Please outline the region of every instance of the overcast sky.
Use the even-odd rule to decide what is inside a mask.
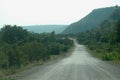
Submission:
[[[120,0],[0,0],[0,26],[6,24],[10,24],[15,25],[13,24],[20,25],[31,25],[48,24],[70,24],[78,20],[79,20],[89,13],[94,9],[96,8],[107,7],[118,5],[120,6]]]

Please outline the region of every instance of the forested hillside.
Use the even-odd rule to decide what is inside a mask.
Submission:
[[[29,31],[36,33],[52,33],[50,32],[55,31],[56,34],[60,34],[61,33],[66,29],[68,25],[33,25],[31,26],[23,26],[22,25],[23,29],[27,29]]]
[[[12,74],[16,72],[16,70],[33,63],[42,62],[49,60],[52,55],[56,55],[63,54],[63,53],[68,51],[73,44],[74,43],[70,40],[66,38],[64,38],[60,35],[55,35],[55,32],[39,34],[33,33],[26,30],[21,27],[17,26],[5,25],[0,31],[0,80],[2,76]]]
[[[73,34],[86,31],[91,29],[94,28],[98,27],[101,23],[109,17],[118,7],[117,6],[115,7],[102,8],[93,10],[92,12],[85,17],[79,21],[74,23],[69,26],[68,25],[68,29],[67,27],[63,32],[63,34]]]
[[[118,8],[114,13],[110,15],[108,19],[103,22],[100,26],[101,27],[95,28],[94,29],[84,32],[80,32],[82,33],[77,34],[77,38],[79,42],[79,43],[84,44],[88,46],[88,48],[94,52],[96,56],[98,56],[104,60],[120,61],[120,8]]]

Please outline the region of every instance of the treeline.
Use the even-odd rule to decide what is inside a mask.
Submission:
[[[120,9],[117,10],[106,20],[100,25],[100,27],[84,32],[82,32],[78,34],[76,34],[77,38],[77,39],[79,42],[79,43],[87,45],[90,50],[94,51],[95,55],[103,59],[104,60],[115,61],[119,62],[120,60]]]
[[[14,69],[18,69],[25,66],[35,62],[50,60],[50,56],[53,55],[58,55],[64,52],[67,52],[69,48],[73,45],[73,41],[70,40],[60,35],[56,35],[55,32],[39,34],[30,32],[26,30],[21,27],[15,25],[13,26],[9,25],[5,25],[0,31],[0,77],[3,74],[10,75],[8,74],[15,73]],[[10,70],[14,70],[11,72],[6,72]]]

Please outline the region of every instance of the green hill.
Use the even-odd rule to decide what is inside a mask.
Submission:
[[[23,26],[23,28],[28,30],[29,31],[36,33],[52,33],[50,32],[55,31],[56,34],[58,34],[62,32],[66,29],[68,25],[34,25],[30,26]]]
[[[83,32],[76,34],[77,39],[80,44],[84,44],[87,45],[88,48],[94,52],[94,55],[99,57],[104,60],[113,61],[120,63],[120,8],[119,8],[113,12],[105,21],[101,23],[99,27],[97,27],[91,30],[89,30],[85,32]]]
[[[82,19],[77,22],[73,23],[69,26],[63,31],[63,34],[73,34],[86,31],[99,26],[102,22],[108,18],[118,7],[109,7],[105,8],[102,8],[93,10],[92,12]]]

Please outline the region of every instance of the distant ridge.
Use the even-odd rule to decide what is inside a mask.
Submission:
[[[73,23],[66,28],[62,33],[65,34],[73,34],[86,31],[91,29],[97,27],[109,17],[115,10],[119,8],[120,7],[106,7],[108,8],[104,8],[94,9],[92,12],[82,19],[74,23]]]
[[[66,29],[68,25],[33,25],[29,26],[22,26],[23,28],[28,30],[29,31],[36,33],[52,33],[50,32],[55,31],[56,34],[58,34],[62,32]]]

